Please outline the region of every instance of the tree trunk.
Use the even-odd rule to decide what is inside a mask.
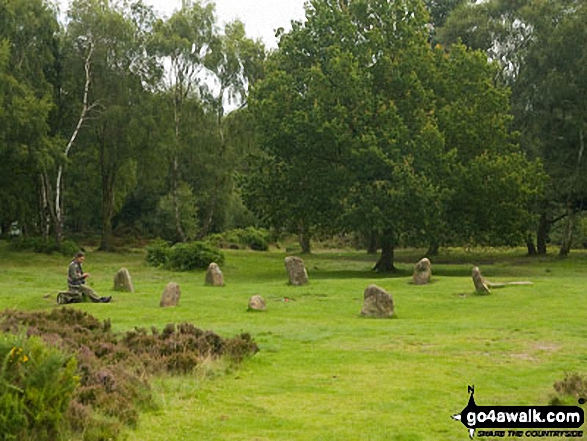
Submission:
[[[112,238],[112,218],[113,212],[114,198],[113,189],[109,188],[107,189],[103,189],[102,204],[102,232],[100,245],[98,250],[105,251],[113,251]]]
[[[53,227],[53,234],[55,242],[58,247],[60,246],[63,238],[63,220],[58,217],[55,207],[51,202],[53,197],[53,192],[47,171],[43,171],[40,175],[42,198],[44,222],[46,224],[46,232],[44,231],[48,237],[51,226]]]
[[[306,254],[311,254],[311,234],[305,223],[301,222],[298,233],[298,241],[303,253]]]
[[[212,226],[218,202],[218,196],[219,188],[220,184],[218,183],[219,179],[217,178],[215,181],[213,189],[211,198],[210,205],[204,224],[203,224],[198,236],[201,240],[208,235]]]
[[[178,191],[179,185],[179,173],[178,158],[176,153],[173,159],[172,184],[172,195],[174,210],[174,214],[176,231],[178,240],[184,243],[187,241],[185,234],[181,225],[181,219],[179,199]]]
[[[537,254],[536,246],[535,246],[532,234],[528,233],[526,237],[526,243],[528,252],[528,256],[536,256]]]
[[[426,253],[427,256],[437,256],[439,252],[439,248],[440,246],[439,244],[435,242],[431,242]]]
[[[575,214],[573,209],[571,203],[569,203],[567,209],[567,216],[563,239],[559,252],[559,256],[566,257],[570,252],[572,244],[575,220]]]
[[[551,222],[549,221],[545,212],[543,212],[540,216],[538,229],[537,232],[537,255],[546,255],[547,251],[547,240],[551,225]]]
[[[209,232],[213,221],[217,206],[218,198],[218,194],[224,182],[222,175],[224,172],[224,164],[226,149],[226,144],[223,126],[223,120],[224,112],[222,104],[222,101],[224,93],[224,88],[220,88],[217,116],[217,123],[220,146],[218,150],[218,158],[217,169],[220,169],[220,175],[217,175],[214,180],[214,185],[212,191],[212,196],[210,204],[210,208],[207,215],[206,220],[198,237],[204,238]]]
[[[174,150],[172,153],[172,198],[173,202],[175,223],[177,239],[184,243],[187,241],[185,234],[181,225],[181,218],[178,192],[179,184],[179,162],[180,140],[180,131],[181,109],[183,101],[183,93],[181,85],[176,85],[174,93],[174,126],[175,124],[174,133],[175,139]]]
[[[106,152],[105,140],[101,133],[98,133],[100,158],[100,167],[102,194],[101,202],[102,220],[102,230],[101,241],[98,249],[102,251],[112,251],[112,220],[114,209],[114,193],[115,177],[114,164],[109,164]]]
[[[90,43],[88,53],[84,63],[85,79],[84,92],[82,102],[82,109],[75,128],[65,148],[63,153],[66,159],[77,137],[88,114],[96,104],[88,104],[89,91],[91,83],[91,61],[94,48],[92,40]],[[54,225],[54,232],[56,243],[59,247],[63,238],[64,221],[63,212],[62,181],[64,169],[64,165],[60,164],[58,167],[55,185],[55,201],[54,206],[49,205],[49,212]],[[45,184],[48,196],[52,191],[47,177]]]
[[[369,241],[367,251],[368,254],[372,255],[376,254],[378,249],[378,245],[377,236],[375,232],[371,232],[369,236]]]
[[[393,263],[394,257],[394,244],[393,237],[392,233],[385,233],[381,239],[381,248],[382,250],[381,255],[374,268],[375,271],[380,272],[392,272],[396,270],[396,269]]]
[[[10,227],[10,223],[5,221],[6,222],[0,223],[0,237],[6,238],[9,237]]]

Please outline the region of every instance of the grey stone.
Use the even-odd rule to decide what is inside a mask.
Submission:
[[[209,265],[207,271],[205,281],[205,285],[218,286],[224,286],[224,281],[223,274],[218,265],[214,262]]]
[[[378,318],[391,318],[394,312],[394,304],[391,295],[384,289],[374,284],[372,284],[366,288],[364,292],[364,303],[361,312],[362,316]]]
[[[480,270],[477,266],[472,269],[472,277],[476,292],[479,293],[489,293],[491,292],[489,287],[482,275]]]
[[[127,269],[123,267],[117,272],[114,278],[114,290],[119,291],[134,292],[134,287],[129,273]]]
[[[180,287],[177,283],[173,282],[169,282],[163,292],[161,298],[160,306],[162,307],[177,306],[179,302],[180,296]]]
[[[248,306],[248,310],[251,311],[265,311],[266,309],[266,303],[262,296],[260,295],[253,295],[249,300]]]
[[[431,272],[431,264],[429,258],[424,258],[417,262],[414,268],[413,277],[413,283],[417,285],[422,285],[426,284],[430,282],[432,273]]]
[[[308,275],[305,267],[304,262],[301,258],[294,256],[289,256],[285,258],[285,267],[288,274],[290,284],[297,286],[303,285],[308,283]]]

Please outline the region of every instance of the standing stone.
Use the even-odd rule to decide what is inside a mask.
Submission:
[[[265,301],[261,295],[253,295],[249,300],[248,307],[248,311],[265,311],[266,309],[266,305]]]
[[[293,256],[285,257],[285,267],[289,277],[289,283],[292,285],[299,286],[308,283],[308,277],[307,272],[304,265],[304,262],[301,258]]]
[[[134,292],[134,287],[129,273],[127,269],[123,267],[117,272],[114,278],[114,290],[119,291]]]
[[[163,292],[161,298],[160,306],[163,307],[173,306],[177,306],[179,302],[180,296],[180,287],[177,283],[173,282],[169,282]]]
[[[431,278],[431,264],[429,258],[424,258],[417,262],[414,268],[413,277],[413,283],[417,285],[423,285],[429,283]]]
[[[372,283],[364,292],[364,303],[360,314],[363,316],[379,318],[390,318],[394,312],[394,308],[393,301],[389,293],[382,288]]]
[[[207,270],[205,281],[205,285],[218,286],[224,286],[224,281],[222,272],[217,264],[213,262],[209,266]]]
[[[480,270],[478,267],[474,267],[472,271],[472,278],[474,283],[475,289],[477,293],[489,293],[491,292],[488,285],[485,280],[481,274]]]

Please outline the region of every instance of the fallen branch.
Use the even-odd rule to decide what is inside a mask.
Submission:
[[[472,276],[475,287],[476,292],[486,294],[490,293],[492,288],[503,288],[508,286],[529,285],[533,285],[533,282],[527,281],[500,282],[491,282],[486,279],[482,276],[480,271],[478,267],[474,267],[472,271]]]

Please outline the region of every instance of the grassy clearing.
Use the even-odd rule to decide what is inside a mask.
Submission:
[[[555,383],[567,372],[587,372],[587,308],[582,307],[587,289],[587,253],[575,253],[570,260],[525,258],[522,250],[486,250],[471,252],[452,250],[433,260],[433,283],[422,287],[410,284],[412,263],[421,257],[419,250],[399,252],[398,274],[390,277],[370,272],[376,257],[357,252],[322,252],[304,257],[311,283],[304,287],[289,287],[283,266],[284,252],[227,251],[223,271],[227,285],[222,288],[204,287],[204,272],[175,273],[146,266],[142,250],[120,254],[88,253],[85,269],[91,273],[91,285],[102,295],[114,295],[114,303],[74,305],[102,319],[110,318],[115,331],[185,321],[228,337],[244,332],[251,333],[262,350],[236,370],[220,364],[203,365],[192,377],[161,378],[154,383],[159,410],[143,414],[137,429],[128,433],[128,440],[386,440],[403,441],[468,439],[464,427],[449,418],[467,403],[467,385],[474,384],[479,405],[547,405]],[[0,242],[0,308],[53,309],[56,291],[65,288],[66,257],[7,252],[5,244]],[[393,294],[398,319],[380,320],[360,318],[363,289],[375,282]],[[532,280],[534,286],[510,286],[486,296],[474,295],[469,271],[476,264],[491,281]],[[113,275],[122,265],[130,270],[136,294],[112,292]],[[169,280],[180,284],[182,292],[178,308],[159,308],[160,295]],[[269,304],[267,313],[246,313],[248,297],[261,293]]]

